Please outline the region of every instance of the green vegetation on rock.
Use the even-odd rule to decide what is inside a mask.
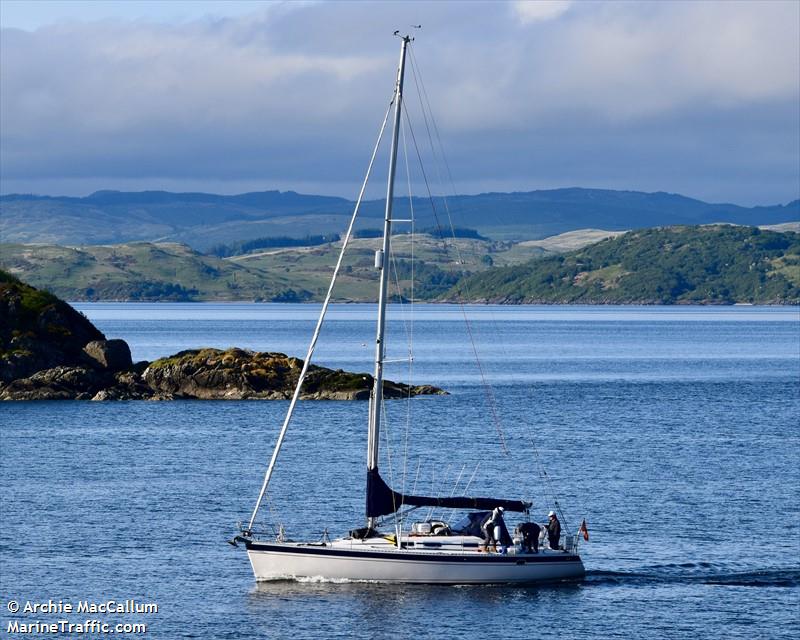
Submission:
[[[22,282],[10,274],[0,270],[0,382],[26,376],[38,370],[61,364],[73,364],[81,361],[84,347],[88,342],[106,339],[88,320],[69,305],[48,292],[36,289]]]

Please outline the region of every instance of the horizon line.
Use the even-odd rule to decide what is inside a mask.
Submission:
[[[349,202],[356,202],[347,197],[313,193],[305,193],[293,190],[267,189],[259,191],[247,191],[236,193],[217,193],[209,191],[173,191],[162,189],[147,189],[135,191],[129,191],[117,189],[99,189],[83,196],[67,195],[57,195],[26,192],[18,192],[0,193],[0,198],[6,198],[15,196],[22,197],[82,200],[100,194],[153,194],[157,193],[175,195],[203,195],[221,197],[235,197],[265,193],[294,194],[301,196],[327,198]],[[767,204],[743,205],[729,201],[725,202],[711,202],[677,192],[660,190],[656,191],[645,191],[634,189],[617,189],[571,186],[515,191],[484,191],[475,193],[433,194],[434,198],[476,197],[486,195],[503,195],[526,194],[542,192],[571,191],[593,191],[600,192],[633,193],[647,195],[662,195],[675,196],[711,205],[731,205],[749,209],[763,207],[787,206],[800,202],[800,197],[784,202],[774,202]],[[385,197],[364,199],[368,202],[375,202],[384,201]],[[406,199],[407,195],[395,196],[395,200]],[[428,200],[428,196],[413,196],[414,198]]]

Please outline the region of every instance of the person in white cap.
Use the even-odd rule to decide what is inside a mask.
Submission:
[[[556,550],[560,548],[559,544],[561,532],[561,525],[554,511],[550,511],[548,515],[549,520],[547,526],[547,531],[549,546],[552,549]]]
[[[496,542],[501,541],[501,553],[505,542],[501,539],[502,531],[506,528],[503,519],[504,507],[498,505],[487,518],[482,526],[484,533],[484,549],[489,552],[489,545],[496,549]]]

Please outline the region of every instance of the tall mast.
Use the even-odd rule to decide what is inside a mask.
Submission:
[[[388,258],[390,254],[390,246],[393,198],[397,153],[399,128],[402,105],[402,94],[405,62],[407,46],[412,38],[408,36],[402,36],[400,57],[394,101],[394,116],[386,199],[382,249],[376,252],[375,265],[380,272],[380,278],[374,376],[374,385],[370,400],[367,460],[368,471],[378,469],[378,448],[383,396],[383,364],[385,353],[384,335],[385,331],[386,305],[388,282]],[[374,527],[376,518],[370,517],[368,521],[368,527]]]

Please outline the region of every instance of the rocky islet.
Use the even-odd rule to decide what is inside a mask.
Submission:
[[[160,400],[183,399],[238,400],[254,399],[283,400],[292,397],[304,361],[280,353],[255,351],[233,348],[224,350],[209,348],[188,350],[151,362],[132,362],[130,348],[124,340],[108,339],[84,316],[52,294],[33,288],[4,272],[0,272],[0,400],[130,400],[141,399]],[[374,380],[370,374],[348,372],[310,365],[301,393],[301,399],[338,400],[364,400],[369,398]],[[391,398],[445,394],[442,390],[429,385],[413,386],[384,380],[384,397]]]

